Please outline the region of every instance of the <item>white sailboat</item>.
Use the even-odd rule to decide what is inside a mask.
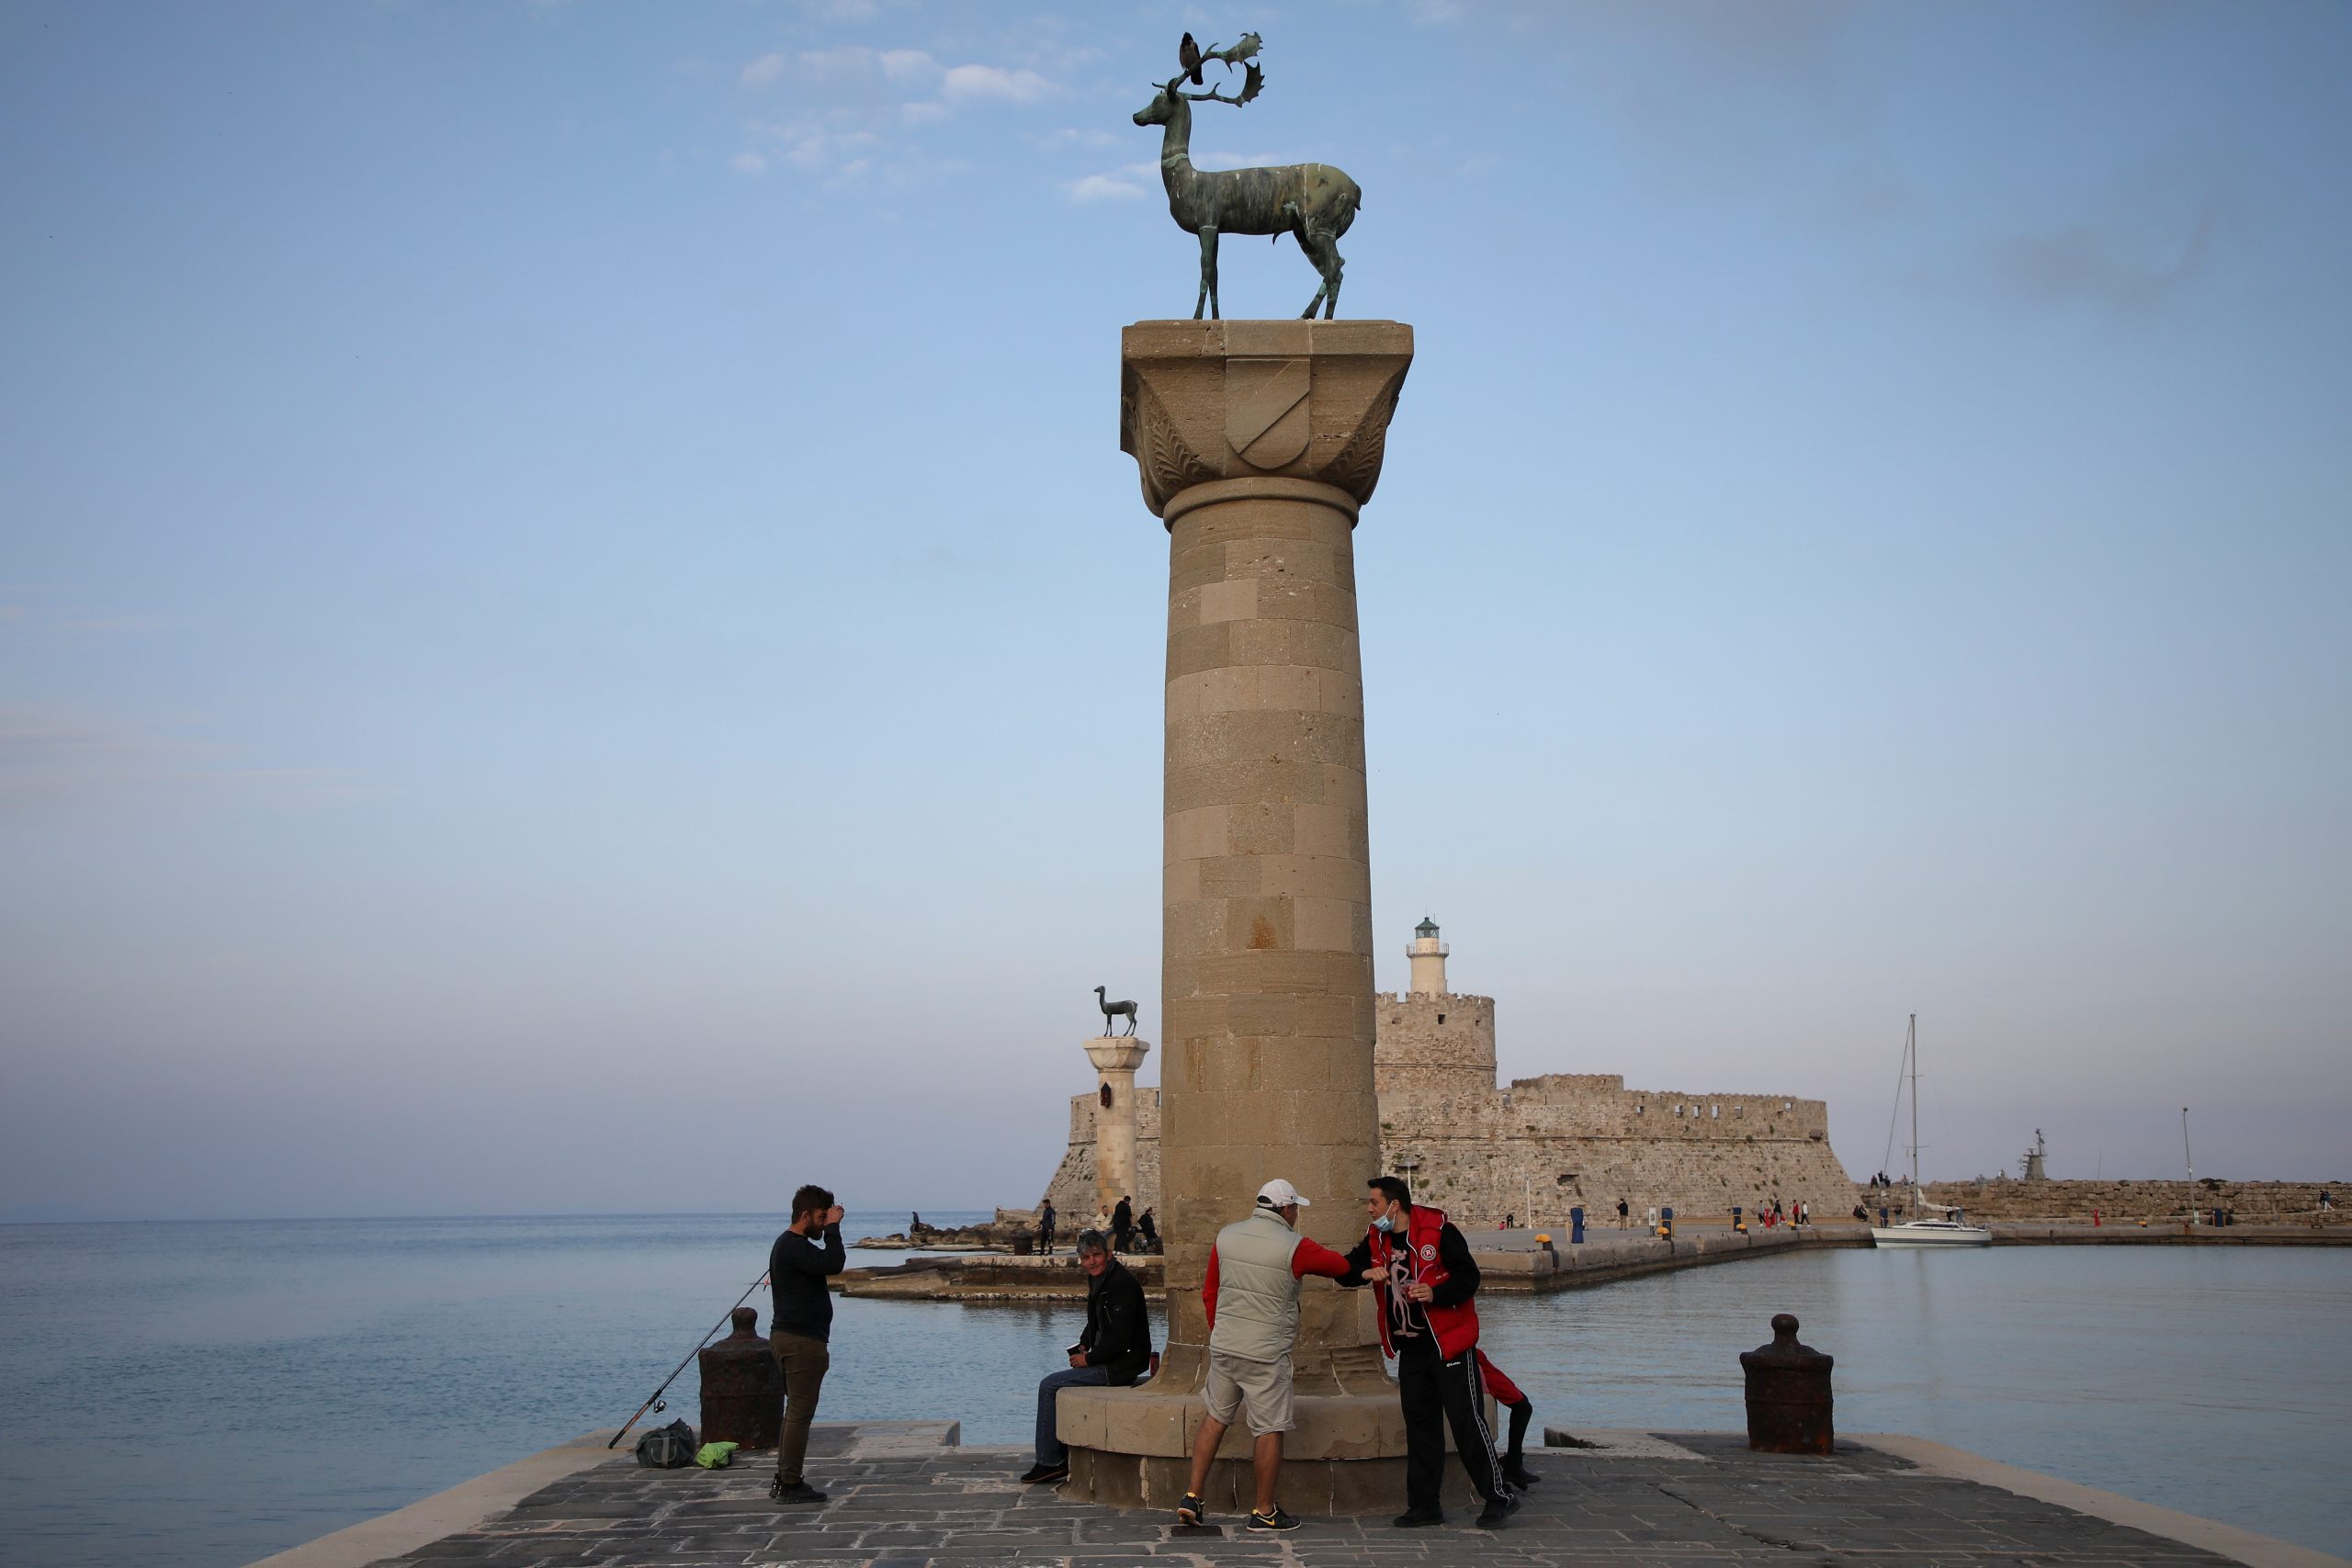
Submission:
[[[1920,1145],[1918,1134],[1917,1020],[1913,1013],[1906,1034],[1905,1072],[1909,1079],[1912,1116],[1912,1135],[1909,1148],[1913,1217],[1896,1224],[1870,1227],[1874,1247],[1986,1247],[1992,1242],[1990,1226],[1968,1224],[1961,1209],[1936,1206],[1942,1216],[1930,1219],[1918,1178]]]

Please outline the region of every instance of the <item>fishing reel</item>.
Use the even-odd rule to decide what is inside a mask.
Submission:
[[[666,1400],[658,1398],[653,1403],[651,1408],[653,1413],[658,1415],[663,1412],[668,1408]]]

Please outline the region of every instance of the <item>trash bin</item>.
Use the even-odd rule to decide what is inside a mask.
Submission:
[[[1570,1240],[1572,1246],[1582,1244],[1585,1238],[1585,1212],[1581,1206],[1575,1206],[1570,1209],[1571,1230]]]
[[[1665,1239],[1671,1241],[1673,1236],[1674,1211],[1671,1207],[1661,1208],[1660,1235]]]
[[[1744,1217],[1742,1206],[1735,1205],[1731,1208],[1732,1228],[1736,1234],[1746,1234],[1747,1228]]]

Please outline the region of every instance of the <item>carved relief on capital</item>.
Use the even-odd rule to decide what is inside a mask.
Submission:
[[[1412,329],[1396,321],[1154,321],[1131,325],[1124,333],[1121,446],[1136,458],[1145,501],[1157,516],[1180,491],[1203,482],[1274,475],[1328,483],[1363,502],[1376,486],[1385,452],[1385,436],[1412,356]]]
[[[1218,474],[1186,445],[1182,434],[1161,400],[1142,379],[1133,379],[1123,399],[1122,420],[1123,447],[1136,458],[1145,502],[1155,516],[1162,513],[1168,500],[1188,487],[1217,478]]]

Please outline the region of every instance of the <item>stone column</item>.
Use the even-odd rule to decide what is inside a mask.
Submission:
[[[1199,1292],[1216,1231],[1249,1213],[1260,1184],[1283,1176],[1311,1200],[1301,1230],[1342,1251],[1362,1235],[1364,1181],[1378,1170],[1380,1132],[1373,1077],[1374,1017],[1362,686],[1352,557],[1354,525],[1379,476],[1387,424],[1412,355],[1412,329],[1394,321],[1144,321],[1124,333],[1121,446],[1137,459],[1146,506],[1168,525],[1170,552],[1166,705],[1160,1215],[1168,1241],[1166,1364],[1148,1398],[1063,1395],[1061,1434],[1074,1448],[1072,1490],[1104,1501],[1173,1506],[1200,1409],[1206,1334]],[[1402,1425],[1381,1367],[1369,1293],[1308,1280],[1294,1362],[1299,1420],[1287,1443],[1283,1500],[1297,1513],[1354,1512],[1401,1497]],[[1246,1498],[1248,1432],[1228,1436]]]
[[[1095,1157],[1097,1202],[1101,1213],[1110,1214],[1122,1196],[1133,1197],[1137,1191],[1136,1145],[1138,1111],[1135,1077],[1151,1045],[1133,1036],[1104,1036],[1087,1041],[1084,1048],[1100,1078],[1095,1116]]]

